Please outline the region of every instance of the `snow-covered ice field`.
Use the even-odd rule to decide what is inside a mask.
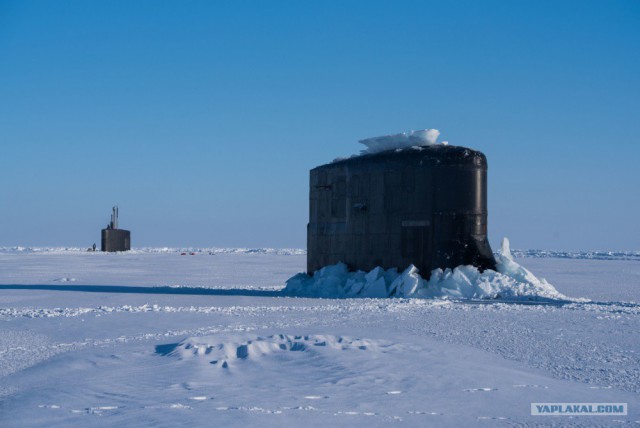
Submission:
[[[107,254],[68,250],[37,250],[0,248],[0,426],[326,426],[570,426],[623,426],[640,424],[640,278],[640,256],[636,253],[617,254],[516,252],[517,260],[566,296],[591,299],[587,302],[514,304],[495,301],[466,301],[431,299],[318,299],[282,297],[279,292],[288,278],[304,270],[306,257],[301,251],[207,251],[182,256],[179,251],[146,249],[124,254]],[[531,402],[628,402],[629,415],[592,417],[530,416]]]

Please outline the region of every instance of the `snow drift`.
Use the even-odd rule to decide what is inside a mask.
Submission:
[[[315,351],[365,351],[384,352],[398,347],[384,341],[354,338],[327,334],[321,335],[301,335],[276,334],[267,336],[245,335],[232,335],[227,337],[222,342],[220,335],[189,337],[177,344],[163,345],[156,346],[156,353],[163,356],[176,357],[182,360],[194,358],[205,358],[210,364],[225,369],[242,360],[253,360],[273,354],[280,354],[292,352],[304,352],[311,353]]]
[[[510,251],[508,238],[504,238],[501,249],[497,256],[497,271],[489,270],[481,272],[474,266],[459,266],[453,269],[436,269],[431,272],[430,280],[426,280],[420,276],[416,267],[412,265],[400,274],[395,268],[386,270],[378,267],[367,273],[362,271],[350,272],[345,264],[341,263],[324,267],[311,276],[301,273],[289,279],[283,291],[284,295],[304,297],[342,298],[363,297],[371,298],[404,297],[466,299],[498,299],[523,301],[558,300],[573,300],[562,294],[544,279],[539,279],[529,271],[514,261]]]
[[[368,147],[360,152],[362,154],[371,154],[389,150],[400,149],[416,146],[435,145],[440,134],[440,131],[436,129],[426,129],[422,130],[412,131],[402,133],[375,137],[361,140],[358,142]],[[447,144],[445,141],[443,144]]]

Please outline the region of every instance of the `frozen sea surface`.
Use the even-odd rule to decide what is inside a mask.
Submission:
[[[305,254],[294,250],[195,251],[145,249],[127,254],[106,254],[64,250],[3,249],[0,255],[0,426],[285,426],[301,424],[312,426],[488,426],[623,426],[640,424],[640,340],[640,261],[635,253],[577,257],[516,251],[517,261],[555,286],[562,295],[589,298],[591,302],[514,304],[491,301],[452,301],[433,299],[309,299],[280,297],[278,292],[292,275],[304,270]],[[627,402],[629,416],[573,417],[530,417],[530,402]]]

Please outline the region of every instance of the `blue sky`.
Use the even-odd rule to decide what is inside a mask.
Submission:
[[[441,2],[157,1],[0,1],[0,245],[40,245],[87,246],[99,241],[99,229],[107,223],[112,204],[119,203],[121,227],[132,229],[133,246],[246,246],[305,247],[309,168],[359,151],[358,139],[414,129],[437,128],[450,143],[480,149],[489,159],[489,232],[494,249],[502,236],[510,236],[514,248],[640,250],[640,4],[636,1],[453,1]]]

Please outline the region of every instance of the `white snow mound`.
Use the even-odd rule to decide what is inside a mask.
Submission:
[[[387,342],[367,339],[352,338],[344,336],[326,335],[300,335],[277,334],[263,337],[251,335],[251,336],[228,337],[226,341],[221,342],[219,336],[190,337],[175,345],[168,345],[172,348],[168,351],[162,350],[157,351],[164,355],[177,357],[183,360],[194,358],[204,358],[210,364],[223,368],[227,368],[240,360],[252,360],[278,353],[299,352],[311,352],[323,350],[338,351],[346,351],[355,350],[364,351],[385,352],[387,348],[393,348],[391,344]]]
[[[350,272],[345,264],[341,263],[324,267],[310,276],[304,273],[298,274],[288,280],[282,294],[289,296],[332,298],[351,298],[358,297],[371,298],[404,297],[458,299],[497,299],[523,301],[563,300],[570,301],[576,300],[563,295],[544,279],[539,279],[525,268],[514,261],[510,251],[508,238],[504,238],[501,249],[497,256],[497,271],[489,270],[481,272],[474,265],[459,266],[453,269],[436,269],[431,272],[430,280],[426,280],[420,276],[416,267],[412,265],[400,274],[395,268],[384,270],[380,266],[367,273],[362,271]]]
[[[412,131],[402,133],[375,137],[361,140],[358,142],[368,147],[360,152],[362,154],[371,154],[389,150],[400,149],[416,146],[435,145],[440,134],[440,131],[436,129],[426,129],[422,130]]]

